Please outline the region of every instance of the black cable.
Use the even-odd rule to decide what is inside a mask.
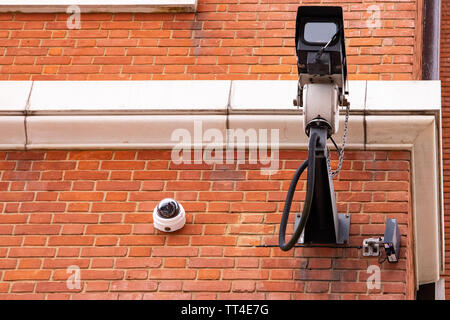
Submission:
[[[358,246],[342,245],[338,245],[340,244],[335,245],[331,244],[332,245],[311,244],[296,244],[292,247],[299,247],[306,248],[310,247],[317,248],[337,248],[352,249],[350,248],[358,249],[362,249],[362,246]],[[257,245],[254,247],[265,247],[269,248],[274,247],[279,247],[279,245]]]
[[[282,216],[280,225],[279,238],[279,247],[284,251],[290,250],[297,242],[306,224],[310,212],[312,200],[315,181],[315,160],[316,148],[319,137],[316,132],[310,135],[308,159],[302,163],[302,164],[296,171],[289,187]],[[307,174],[307,190],[303,209],[300,221],[290,240],[287,244],[285,242],[286,228],[291,206],[297,183],[302,173],[308,166],[309,168]]]
[[[316,52],[315,61],[317,62],[319,61],[324,51],[330,44],[336,40],[338,35],[340,34],[341,30],[341,28],[340,27],[337,31],[329,41],[323,47],[319,49],[317,53]]]
[[[385,252],[384,259],[381,259],[382,255],[381,251],[380,253],[377,260],[378,260],[378,263],[381,264],[387,260],[387,256]],[[383,249],[382,251],[384,251]]]

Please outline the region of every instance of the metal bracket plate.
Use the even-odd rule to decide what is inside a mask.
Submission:
[[[339,232],[337,242],[339,244],[344,244],[349,243],[350,222],[350,214],[338,214]]]
[[[294,230],[296,230],[301,218],[301,214],[297,214],[295,220],[294,226]],[[303,244],[304,242],[304,228],[297,242],[299,244]]]
[[[383,241],[382,239],[384,238],[368,238],[363,240],[363,256],[379,256],[380,254],[380,245],[381,245]]]

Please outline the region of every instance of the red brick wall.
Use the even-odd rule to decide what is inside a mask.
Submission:
[[[441,57],[440,61],[441,65],[440,70],[440,76],[442,88],[442,118],[443,154],[444,186],[444,213],[446,226],[445,231],[446,259],[445,277],[446,281],[446,298],[450,300],[450,263],[449,258],[450,248],[450,230],[448,227],[450,216],[450,191],[449,187],[450,177],[446,171],[450,169],[450,158],[449,154],[450,150],[450,109],[450,48],[449,44],[450,34],[450,4],[446,1],[442,1],[441,14]]]
[[[351,245],[361,245],[363,238],[382,235],[386,218],[396,217],[401,224],[403,247],[399,264],[382,264],[381,290],[369,291],[366,286],[367,266],[377,264],[376,259],[361,257],[361,249],[299,248],[286,253],[277,248],[261,248],[254,245],[277,244],[278,227],[286,191],[295,169],[306,156],[305,152],[281,151],[282,171],[271,177],[259,175],[259,167],[244,165],[238,167],[174,166],[167,151],[50,151],[46,152],[2,152],[0,160],[0,298],[112,298],[162,298],[347,299],[386,298],[401,299],[414,297],[414,279],[412,251],[409,167],[409,152],[346,152],[343,170],[335,183],[339,211],[352,213]],[[357,0],[340,1],[256,0],[199,0],[197,14],[81,14],[81,30],[67,30],[67,14],[34,14],[0,13],[0,80],[129,80],[194,79],[298,79],[293,38],[297,6],[301,4],[341,5],[344,10],[350,79],[391,80],[420,79],[421,35],[420,10],[423,0],[368,2]],[[151,212],[156,203],[165,196],[173,196],[181,202],[188,212],[188,223],[180,232],[168,235],[154,231]],[[82,289],[68,290],[65,280],[69,277],[66,268],[77,264],[81,269]],[[378,23],[367,10],[372,4],[380,7]],[[293,206],[294,211],[300,210],[298,200]],[[296,200],[302,199],[304,192],[299,191]]]
[[[12,13],[0,14],[0,80],[121,80],[192,79],[297,79],[297,74],[294,41],[296,11],[299,4],[341,5],[344,10],[350,79],[391,80],[410,80],[420,78],[420,53],[421,25],[416,19],[420,12],[417,8],[423,0],[412,0],[373,2],[358,0],[339,1],[259,0],[199,0],[198,13],[180,14],[81,14],[81,30],[67,30],[67,14],[28,14]],[[367,11],[373,4],[379,7],[379,20],[373,20],[377,15]]]
[[[280,172],[271,176],[260,175],[259,165],[247,164],[214,166],[205,164],[189,165],[176,165],[170,161],[170,151],[37,151],[33,152],[0,152],[0,298],[67,299],[87,298],[124,299],[182,298],[189,299],[275,299],[398,299],[413,298],[414,287],[412,263],[409,152],[347,152],[341,173],[335,183],[339,213],[351,213],[351,245],[361,245],[362,239],[383,234],[386,218],[397,218],[402,232],[401,261],[396,264],[383,263],[381,267],[382,289],[369,291],[366,285],[367,267],[372,264],[378,265],[376,258],[363,257],[360,249],[302,248],[283,253],[279,248],[255,247],[264,244],[277,244],[278,229],[286,191],[295,169],[306,157],[306,151],[280,151]],[[152,210],[162,197],[175,197],[187,210],[187,224],[182,230],[168,235],[157,231],[152,226]],[[81,290],[67,288],[67,266],[76,265],[81,269]],[[305,180],[299,184],[293,211],[299,211],[299,200],[304,197]]]

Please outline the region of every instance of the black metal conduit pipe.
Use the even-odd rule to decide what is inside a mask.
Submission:
[[[296,171],[289,187],[280,224],[279,239],[279,246],[283,251],[287,251],[294,247],[298,240],[306,224],[310,212],[315,181],[315,165],[316,147],[320,137],[316,133],[312,133],[309,142],[309,146],[308,159],[304,161]],[[302,173],[308,166],[309,168],[307,174],[307,188],[304,206],[300,221],[292,237],[288,243],[285,242],[286,228],[291,206],[297,183]]]
[[[422,57],[422,80],[439,80],[440,58],[440,35],[441,13],[441,0],[425,0],[424,3],[423,14],[423,18]]]

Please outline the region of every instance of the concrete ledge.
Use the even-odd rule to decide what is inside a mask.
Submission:
[[[383,110],[400,111],[404,109],[415,110],[427,110],[441,107],[441,89],[438,81],[390,81],[388,86],[384,81],[367,81],[366,110]]]
[[[25,110],[28,102],[29,97],[31,93],[32,83],[31,81],[0,81],[0,114],[7,115],[24,115]]]
[[[178,114],[188,112],[207,114],[226,114],[229,94],[231,85],[231,81],[199,81],[133,81],[128,83],[120,81],[58,81],[54,82],[50,81],[34,82],[27,109],[29,115],[82,115],[86,114],[107,115],[116,114],[130,115],[135,114],[139,115],[146,114]]]
[[[0,0],[0,12],[12,12],[35,13],[66,13],[67,7],[76,5],[80,7],[81,13],[104,12],[191,12],[195,12],[198,0]]]
[[[79,116],[75,117],[67,116],[40,116],[28,117],[27,122],[28,149],[149,149],[171,149],[175,144],[172,135],[178,129],[185,129],[193,138],[195,134],[193,125],[195,121],[201,121],[204,131],[211,128],[219,130],[225,137],[226,117],[222,115],[143,115],[141,116]]]
[[[0,81],[0,149],[6,150],[53,149],[169,149],[180,145],[179,141],[173,139],[172,134],[180,129],[194,137],[192,147],[200,147],[203,133],[210,128],[227,138],[227,129],[255,130],[264,129],[279,129],[279,148],[307,149],[307,137],[303,132],[302,111],[291,105],[297,91],[297,81],[178,81],[40,82],[24,82]],[[351,110],[347,148],[357,150],[410,150],[412,155],[411,165],[412,197],[415,245],[415,264],[417,285],[438,281],[444,266],[442,170],[440,81],[374,81],[350,81],[350,94]],[[341,131],[335,136],[337,143],[341,141],[344,116],[340,115]],[[230,143],[226,138],[215,145],[224,148]],[[236,147],[256,147],[248,144],[240,145]],[[195,127],[199,122],[202,128]]]

